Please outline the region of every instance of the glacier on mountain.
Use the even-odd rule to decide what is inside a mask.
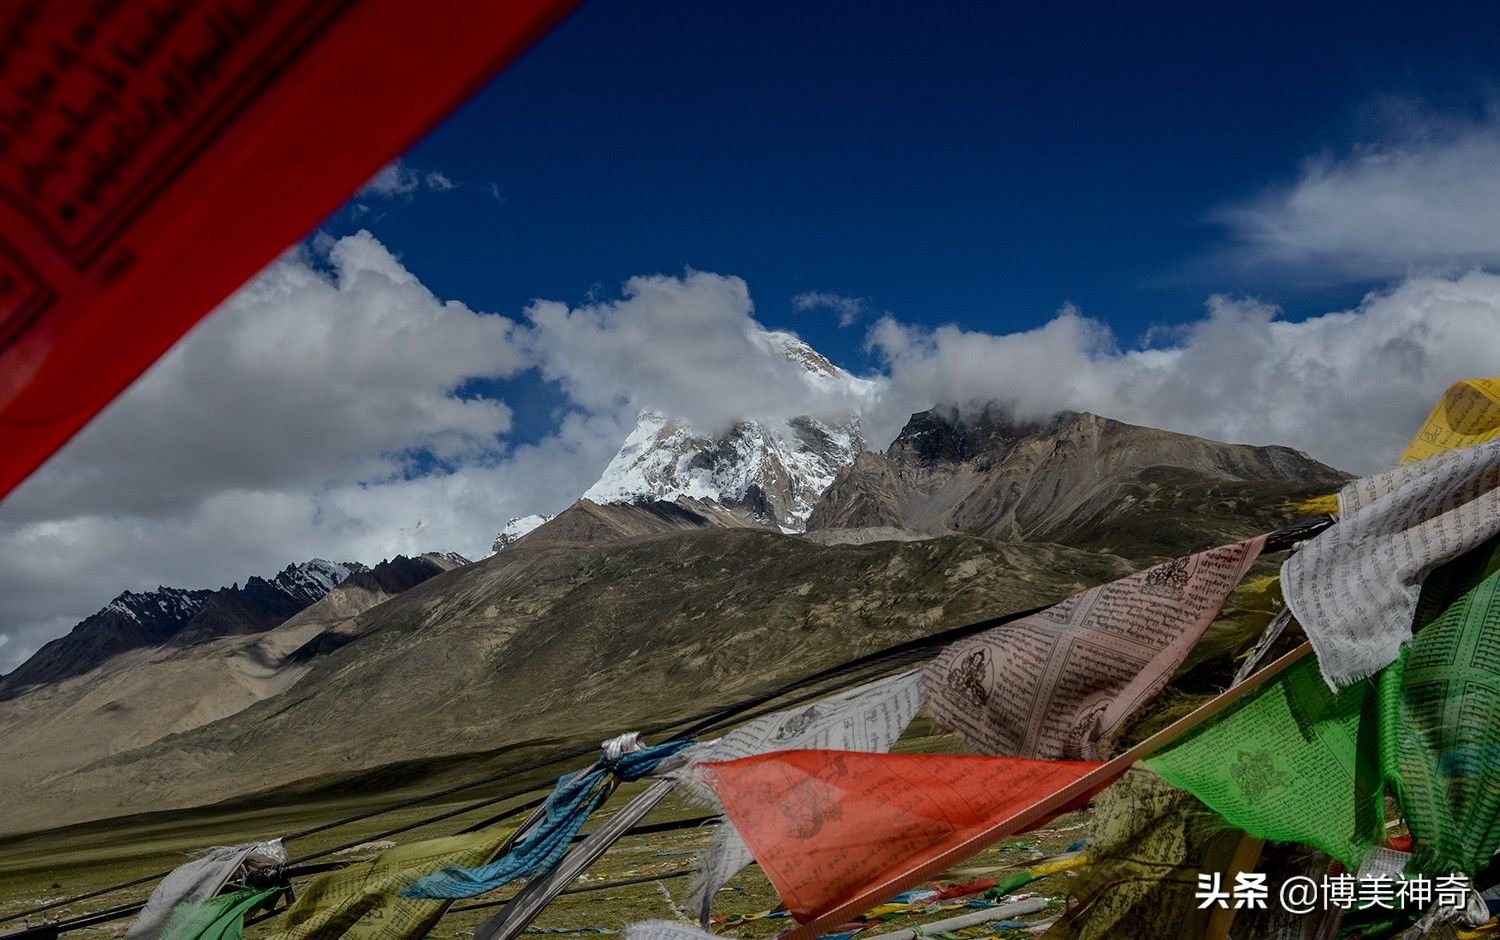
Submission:
[[[635,427],[598,481],[582,495],[595,503],[630,503],[683,498],[714,501],[789,531],[802,531],[818,497],[865,446],[857,412],[851,407],[834,414],[796,416],[788,419],[742,420],[717,433],[706,433],[657,410],[642,411]],[[764,330],[753,337],[759,346],[802,367],[800,378],[807,383],[808,401],[836,400],[851,403],[870,400],[876,392],[875,382],[858,378],[836,366],[793,334]]]
[[[542,525],[551,520],[554,515],[537,513],[524,516],[511,518],[496,537],[492,545],[491,555],[498,553]]]

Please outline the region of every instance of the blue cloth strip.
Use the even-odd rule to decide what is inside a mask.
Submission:
[[[544,817],[537,827],[507,854],[487,865],[471,868],[449,867],[415,881],[400,891],[402,897],[422,899],[462,899],[476,897],[522,877],[549,870],[558,863],[589,816],[604,801],[610,790],[608,783],[611,774],[623,782],[634,781],[652,772],[664,760],[694,743],[691,739],[672,741],[623,754],[612,764],[602,757],[592,767],[562,776],[544,806]]]

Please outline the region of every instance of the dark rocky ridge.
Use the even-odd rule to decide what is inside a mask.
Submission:
[[[441,573],[467,563],[462,557],[432,553],[414,558],[398,557],[343,578],[350,568],[327,563],[293,566],[269,581],[260,579],[217,595],[219,604],[202,606],[190,621],[204,628],[217,624],[217,635],[188,638],[184,627],[168,630],[164,641],[115,652],[84,672],[24,688],[0,703],[0,791],[24,782],[40,782],[119,753],[130,751],[233,715],[262,700],[277,697],[293,688],[314,662],[358,637],[360,614]],[[337,577],[342,580],[285,621],[265,630],[253,628],[321,591]]]
[[[1185,553],[1283,523],[1288,501],[1329,493],[1350,477],[1288,447],[1236,445],[1127,424],[1085,413],[1065,413],[1043,422],[1016,422],[1002,409],[990,407],[973,416],[938,410],[915,414],[884,454],[864,452],[826,490],[809,519],[809,530],[890,527],[931,534],[962,531],[1013,541],[1048,541],[1138,558]]]
[[[325,629],[293,652],[287,658],[290,663],[304,664],[344,646],[358,635],[346,629],[346,623],[364,611],[412,588],[443,572],[468,563],[461,556],[430,553],[413,558],[402,556],[380,562],[374,568],[353,574],[332,591],[325,600],[327,604],[310,606],[304,613],[326,623]],[[317,609],[321,606],[332,606],[337,599],[344,602],[326,613]],[[308,618],[293,618],[288,624]]]
[[[367,570],[356,562],[336,565],[316,560],[299,565],[290,565],[270,580],[252,575],[241,588],[238,583],[215,591],[161,587],[150,593],[125,592],[73,628],[68,634],[48,642],[16,669],[0,679],[0,701],[14,697],[24,690],[88,672],[115,655],[134,649],[166,645],[187,645],[226,636],[253,634],[272,629],[317,601],[347,573]]]
[[[12,697],[24,689],[88,671],[95,664],[130,649],[161,644],[171,639],[203,608],[212,591],[158,587],[157,591],[142,593],[124,591],[99,611],[82,621],[67,634],[48,642],[12,672],[0,678],[0,701]]]

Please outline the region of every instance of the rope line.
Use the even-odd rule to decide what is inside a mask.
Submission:
[[[1038,613],[1053,605],[1048,604],[968,623],[860,656],[727,705],[709,709],[688,717],[663,721],[643,728],[642,735],[659,735],[671,731],[682,736],[696,736],[826,696],[887,672],[930,658],[936,650],[964,638]],[[598,753],[597,744],[572,748],[515,767],[290,833],[281,839],[285,843],[422,804]],[[291,863],[297,865],[363,844],[435,823],[544,788],[545,783],[514,790],[298,858]],[[5,935],[0,940],[18,940],[42,929],[61,932],[105,922],[139,911],[144,900]],[[0,917],[2,924],[162,879],[170,869]],[[1321,516],[1270,533],[1261,554],[1284,551],[1336,523],[1331,516]],[[472,831],[541,805],[543,798],[507,809],[464,832]],[[805,693],[789,702],[775,701],[800,691]]]
[[[859,672],[847,684],[856,684],[866,678],[865,672],[893,668],[925,658],[919,652],[1041,611],[1042,606],[953,628],[853,659],[735,703],[647,727],[643,734],[655,735],[682,728],[681,734],[698,734],[740,721],[741,712],[761,706],[811,685],[836,679],[848,673]],[[510,769],[290,833],[281,839],[284,843],[421,804],[597,753],[597,744],[573,748]],[[543,783],[475,802],[462,808],[294,859],[294,863],[312,860],[367,842],[397,834],[546,787]],[[0,917],[0,924],[155,881],[171,873],[167,870]],[[791,702],[771,705],[742,719],[747,720],[840,690],[844,683],[817,690]],[[508,812],[496,817],[494,822],[509,816]]]

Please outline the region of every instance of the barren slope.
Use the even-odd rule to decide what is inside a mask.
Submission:
[[[221,636],[198,641],[179,633],[156,646],[131,648],[106,658],[86,672],[29,688],[0,703],[0,790],[11,792],[24,785],[43,786],[52,776],[234,714],[259,701],[285,691],[307,672],[312,654],[296,655],[332,632],[336,633],[361,613],[457,563],[446,556],[430,555],[416,559],[398,558],[355,574],[276,628],[248,635]]]
[[[202,804],[322,774],[347,773],[400,760],[479,752],[538,738],[586,740],[723,702],[853,656],[953,625],[1059,598],[1085,585],[1119,576],[1131,567],[1123,560],[1052,545],[1001,545],[974,536],[824,547],[805,540],[752,529],[712,529],[597,544],[519,543],[490,559],[440,575],[355,619],[354,641],[316,660],[295,687],[229,717],[29,788],[3,823],[10,832],[138,810]]]
[[[1009,540],[1049,541],[1102,550],[1134,558],[1186,553],[1282,524],[1286,502],[1336,490],[1349,476],[1288,448],[1226,444],[1187,435],[1135,426],[1089,414],[1065,414],[1043,423],[1017,423],[995,409],[965,419],[934,411],[915,415],[884,454],[862,453],[825,492],[809,521],[809,530],[890,526],[924,533],[975,532]]]

